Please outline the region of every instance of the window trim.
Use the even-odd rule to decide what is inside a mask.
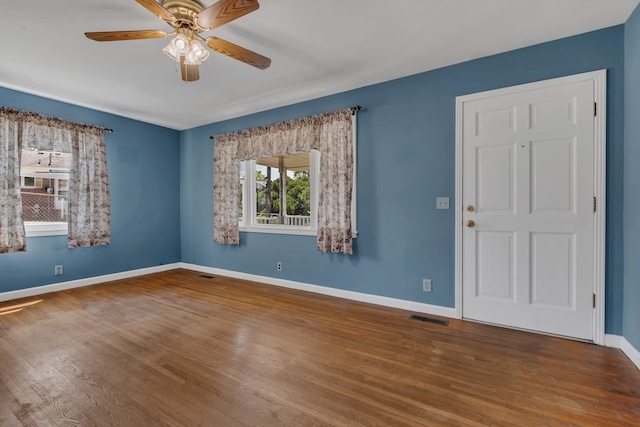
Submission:
[[[68,235],[68,223],[64,222],[24,222],[26,237],[36,237],[47,236]]]
[[[239,232],[253,232],[283,234],[304,235],[317,235],[317,214],[319,187],[320,152],[316,150],[310,150],[309,154],[310,158],[310,165],[309,172],[311,185],[310,194],[311,217],[309,226],[292,226],[280,224],[259,224],[255,223],[256,211],[256,195],[255,191],[251,191],[255,186],[256,164],[256,160],[248,160],[244,161],[244,178],[242,199],[243,213],[242,218],[239,222]]]

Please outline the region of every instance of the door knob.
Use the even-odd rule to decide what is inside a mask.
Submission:
[[[470,228],[474,227],[475,226],[475,222],[473,220],[470,220],[466,221],[465,225]]]

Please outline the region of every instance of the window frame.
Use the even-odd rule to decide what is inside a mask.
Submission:
[[[293,226],[281,224],[258,224],[255,220],[257,211],[256,200],[256,192],[251,190],[256,187],[256,160],[251,160],[244,161],[244,180],[242,190],[242,198],[243,214],[239,222],[239,231],[252,232],[303,235],[317,235],[317,214],[319,187],[320,153],[316,150],[310,150],[309,154],[310,160],[309,174],[310,178],[310,226]]]

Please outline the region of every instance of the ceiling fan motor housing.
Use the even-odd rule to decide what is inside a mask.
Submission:
[[[172,13],[176,20],[171,24],[176,28],[188,28],[197,33],[207,30],[197,25],[195,18],[197,14],[201,12],[206,8],[196,0],[164,0],[162,4],[165,9]]]

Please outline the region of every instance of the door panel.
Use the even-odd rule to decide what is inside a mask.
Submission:
[[[570,140],[540,141],[532,141],[531,166],[531,197],[532,213],[574,213],[575,185],[574,175],[575,167],[575,139]]]
[[[462,203],[465,208],[463,218],[466,225],[462,232],[462,313],[465,318],[583,339],[591,339],[593,334],[591,297],[594,285],[594,219],[592,209],[592,199],[594,192],[594,127],[593,114],[594,84],[589,80],[536,89],[516,90],[512,93],[467,101],[462,104]]]
[[[477,187],[478,211],[486,213],[493,212],[512,212],[515,206],[513,182],[514,156],[512,144],[499,146],[477,147],[477,161],[480,167],[477,167]]]
[[[515,131],[515,110],[511,108],[506,109],[490,111],[492,110],[478,112],[476,119],[476,135],[479,136],[499,133],[503,133],[506,131]]]
[[[478,269],[477,276],[477,291],[476,296],[481,298],[500,299],[513,301],[515,293],[515,279],[513,274],[515,270],[514,261],[514,237],[513,233],[480,232],[477,237],[477,246],[478,261],[476,265]]]
[[[531,303],[538,305],[572,309],[576,307],[575,294],[575,235],[571,234],[534,233],[531,237],[532,248],[531,253]]]
[[[533,130],[547,126],[554,126],[560,124],[576,124],[576,98],[572,98],[568,99],[562,99],[546,102],[532,103],[530,104],[531,114],[531,126]]]

